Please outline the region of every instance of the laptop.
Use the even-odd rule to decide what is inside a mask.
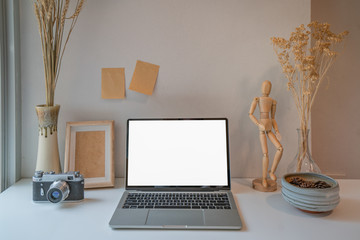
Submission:
[[[241,229],[242,225],[234,198],[230,190],[230,170],[228,138],[228,120],[224,118],[217,118],[205,119],[128,119],[127,124],[126,179],[126,189],[109,223],[111,228],[134,229]]]

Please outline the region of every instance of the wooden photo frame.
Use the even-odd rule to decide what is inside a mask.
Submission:
[[[66,131],[65,156],[64,167],[64,172],[71,171],[79,171],[84,176],[85,182],[85,188],[113,187],[115,179],[114,168],[114,121],[86,121],[84,122],[67,122]]]

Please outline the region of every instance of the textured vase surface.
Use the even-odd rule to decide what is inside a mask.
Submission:
[[[57,126],[58,118],[60,107],[59,105],[51,106],[41,105],[37,105],[36,108],[39,124],[38,148],[36,168],[36,171],[40,171],[49,172],[53,171],[56,173],[61,173],[61,168],[59,156],[58,143]]]
[[[310,134],[310,129],[305,130],[297,129],[298,135],[298,146],[297,153],[294,159],[293,160],[289,165],[287,170],[289,173],[300,172],[306,172],[321,173],[320,169],[313,159],[311,154],[310,151],[310,147],[308,143],[309,138]]]

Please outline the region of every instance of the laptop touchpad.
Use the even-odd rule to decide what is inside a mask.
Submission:
[[[177,225],[199,226],[203,226],[204,224],[204,220],[203,211],[191,210],[185,210],[181,209],[183,210],[150,210],[148,216],[146,223],[146,225],[167,226]]]

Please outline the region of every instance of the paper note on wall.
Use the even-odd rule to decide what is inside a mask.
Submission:
[[[159,68],[160,66],[138,60],[136,64],[136,65],[130,85],[129,89],[141,93],[148,95],[152,95],[154,89],[158,74]]]
[[[102,74],[101,72],[102,81],[101,86],[102,86],[101,90],[101,94],[103,99],[124,99],[125,97],[125,69],[123,68],[102,68]]]

